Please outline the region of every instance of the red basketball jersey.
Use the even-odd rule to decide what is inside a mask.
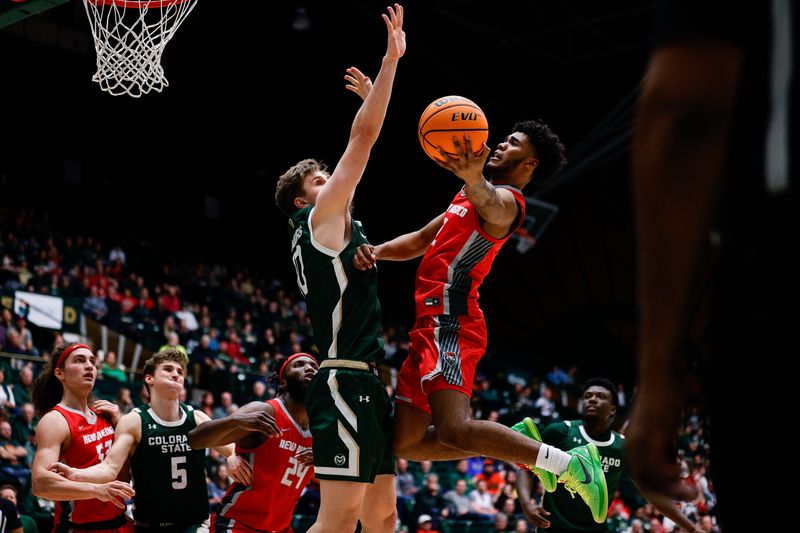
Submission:
[[[478,211],[468,199],[464,187],[455,197],[446,211],[442,225],[423,258],[417,272],[415,294],[417,317],[430,314],[483,316],[478,304],[478,289],[491,268],[492,262],[501,248],[524,218],[526,206],[523,194],[519,189],[503,185],[497,185],[512,192],[520,208],[520,215],[506,237],[499,239],[490,236],[481,228]]]
[[[106,419],[91,410],[91,417],[86,417],[83,412],[58,404],[53,409],[59,412],[67,421],[70,431],[70,444],[58,460],[74,468],[85,468],[101,463],[106,456],[114,440],[114,428]],[[56,502],[54,530],[58,531],[70,524],[81,526],[91,523],[111,521],[124,513],[111,502],[105,502],[95,499],[63,502]]]
[[[222,501],[222,508],[214,517],[214,530],[255,531],[285,531],[291,526],[293,511],[302,491],[312,477],[313,467],[298,464],[295,455],[302,450],[312,448],[311,432],[302,429],[292,417],[280,398],[266,401],[274,407],[276,424],[283,433],[281,437],[268,438],[257,448],[250,450],[237,447],[237,453],[250,462],[253,469],[252,486],[244,486],[236,482],[231,486]]]

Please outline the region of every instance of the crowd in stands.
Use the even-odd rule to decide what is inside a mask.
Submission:
[[[159,277],[146,278],[129,266],[130,255],[119,244],[109,248],[89,237],[68,236],[61,239],[40,235],[19,219],[13,232],[0,224],[0,287],[7,296],[18,290],[80,300],[84,314],[154,351],[168,345],[178,347],[188,355],[187,400],[213,418],[222,418],[249,401],[269,399],[275,395],[276,384],[270,378],[286,355],[300,351],[314,353],[311,325],[302,300],[276,280],[255,270],[198,264],[187,267],[165,267]],[[533,531],[524,518],[514,485],[517,467],[478,457],[460,461],[416,463],[397,458],[398,525],[405,531],[512,531],[520,533]],[[62,335],[37,328],[10,309],[0,306],[0,455],[0,495],[12,491],[30,531],[48,527],[54,505],[30,494],[30,463],[36,448],[35,426],[38,420],[30,399],[32,380]],[[479,367],[472,400],[473,416],[510,425],[529,415],[542,427],[560,419],[579,417],[580,380],[593,376],[581,376],[577,366],[564,370],[557,365],[540,377],[494,369],[489,362]],[[707,476],[708,444],[702,416],[693,411],[688,417],[679,443],[686,479],[700,488],[697,500],[684,504],[683,512],[713,532],[715,495]],[[99,377],[94,393],[116,402],[123,414],[147,401],[140,375],[122,365],[117,352],[98,350]],[[609,515],[614,532],[674,532],[674,524],[660,515],[629,486],[614,494]],[[394,376],[408,352],[408,338],[404,327],[387,325],[384,332],[386,358],[381,374],[391,391]],[[215,510],[230,483],[224,459],[209,449],[207,464],[209,502]],[[319,505],[319,487],[313,482],[305,491],[296,510],[300,530],[313,520]],[[618,392],[620,411],[614,426],[623,424],[629,402],[621,383]]]

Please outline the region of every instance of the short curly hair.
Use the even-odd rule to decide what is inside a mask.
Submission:
[[[323,163],[314,159],[304,159],[295,164],[282,175],[280,176],[276,185],[275,196],[276,204],[283,214],[290,217],[294,212],[298,210],[294,203],[294,199],[302,194],[303,180],[308,174],[320,171],[327,172],[327,166]]]
[[[558,137],[549,126],[540,120],[529,120],[516,123],[511,131],[524,133],[535,148],[539,163],[534,172],[535,181],[539,184],[550,179],[566,165],[565,148]]]

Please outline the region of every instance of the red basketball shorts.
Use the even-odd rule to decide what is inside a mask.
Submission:
[[[431,411],[428,400],[428,395],[437,390],[456,390],[471,397],[477,363],[485,353],[487,341],[486,325],[483,317],[439,315],[426,315],[418,318],[410,334],[410,352],[403,364],[399,374],[396,399],[423,411],[430,415]]]

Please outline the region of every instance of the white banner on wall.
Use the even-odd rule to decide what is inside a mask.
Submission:
[[[62,328],[62,323],[64,303],[62,298],[22,291],[15,291],[14,296],[14,310],[17,315],[25,316],[29,322],[41,327],[59,330]]]

